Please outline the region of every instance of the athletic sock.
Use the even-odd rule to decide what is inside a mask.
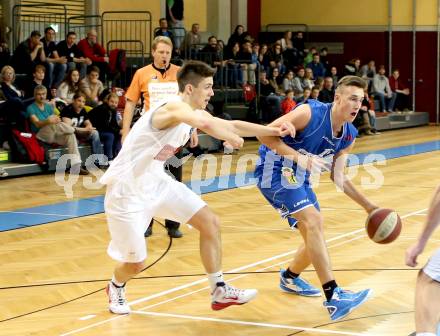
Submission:
[[[113,274],[111,281],[115,287],[120,288],[125,286],[125,283],[121,283],[117,281],[114,275]]]
[[[332,280],[326,283],[322,286],[327,300],[328,302],[332,297],[333,293],[335,289],[336,288],[338,287],[336,281],[334,280]]]
[[[222,284],[224,287],[224,280],[222,271],[218,271],[220,272],[212,273],[208,274],[208,278],[210,285],[212,291],[214,291],[217,286],[221,286]]]
[[[299,276],[299,274],[295,273],[294,273],[291,271],[290,270],[288,267],[285,271],[284,275],[289,278],[295,279],[296,278]]]

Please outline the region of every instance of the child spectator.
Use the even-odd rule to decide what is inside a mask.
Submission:
[[[297,104],[296,103],[293,98],[294,96],[294,91],[290,89],[285,91],[285,97],[283,101],[281,103],[281,110],[283,115],[288,113],[294,109]]]

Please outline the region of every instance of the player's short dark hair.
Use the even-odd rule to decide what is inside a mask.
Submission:
[[[207,64],[203,62],[194,60],[191,60],[184,63],[184,64],[180,69],[177,74],[177,79],[179,88],[179,92],[183,92],[187,84],[190,84],[196,87],[204,78],[213,77],[217,69],[212,68]]]
[[[344,87],[351,86],[357,87],[362,89],[364,90],[366,89],[368,85],[366,81],[360,77],[356,76],[344,76],[338,81],[337,90],[339,90]]]
[[[77,35],[76,32],[72,31],[69,31],[66,35],[66,40],[69,36],[73,35],[76,36]]]

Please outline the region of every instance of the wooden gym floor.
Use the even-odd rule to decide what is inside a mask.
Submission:
[[[153,236],[148,239],[148,269],[127,284],[127,296],[134,311],[130,316],[117,316],[109,313],[104,289],[115,264],[105,253],[109,238],[104,214],[83,215],[85,203],[71,202],[104,194],[104,189],[86,189],[82,176],[73,189],[73,199],[67,199],[62,188],[55,182],[52,174],[1,180],[0,227],[24,217],[22,225],[40,216],[47,205],[70,201],[68,208],[53,206],[49,215],[58,220],[49,223],[0,232],[0,258],[2,262],[0,277],[0,335],[255,335],[407,335],[414,331],[413,312],[414,287],[417,271],[404,266],[404,251],[416,238],[426,217],[426,211],[433,189],[440,181],[440,127],[429,126],[418,128],[385,132],[380,135],[358,139],[355,148],[356,153],[378,152],[395,158],[364,167],[352,166],[349,170],[355,182],[365,194],[380,206],[397,209],[403,220],[403,230],[398,240],[388,245],[377,245],[366,237],[364,227],[365,213],[332,184],[327,173],[322,176],[316,189],[325,220],[326,237],[336,279],[342,287],[355,290],[370,287],[375,291],[370,300],[342,321],[331,322],[322,304],[323,298],[306,298],[282,293],[278,287],[278,271],[286,266],[301,240],[266,202],[254,185],[204,194],[203,198],[222,220],[223,266],[228,281],[241,288],[257,288],[260,294],[252,303],[215,312],[210,309],[210,297],[198,251],[198,233],[183,225],[184,238],[170,241],[162,224],[155,223]],[[232,172],[240,177],[240,173],[252,170],[252,160],[258,146],[257,141],[249,141],[239,153],[222,158],[218,155],[187,161],[184,170],[184,180],[197,179],[197,170],[205,178],[224,174],[220,163],[231,159]],[[421,266],[440,244],[440,233],[436,233],[420,260]],[[310,269],[303,273],[304,277],[319,287],[315,273]],[[93,201],[102,207],[102,200],[94,197]],[[205,163],[203,170],[193,169]]]

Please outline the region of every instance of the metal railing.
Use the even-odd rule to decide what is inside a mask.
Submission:
[[[12,12],[12,31],[13,35],[12,42],[12,50],[16,48],[19,43],[29,38],[32,31],[36,30],[40,31],[43,36],[44,32],[44,29],[51,26],[59,36],[64,37],[66,34],[67,10],[65,5],[59,4],[48,4],[22,5],[14,5]]]

